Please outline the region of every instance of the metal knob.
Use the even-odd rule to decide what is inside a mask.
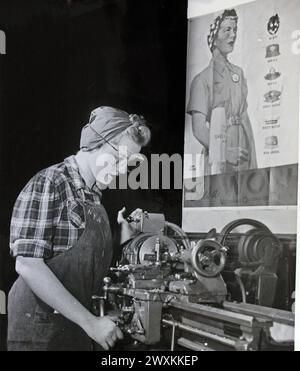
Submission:
[[[106,285],[110,285],[111,281],[111,278],[109,277],[105,277],[103,280],[104,284]]]
[[[111,279],[110,277],[106,277],[103,279],[104,285],[103,289],[104,293],[104,299],[107,299],[107,296],[108,290],[111,284]]]

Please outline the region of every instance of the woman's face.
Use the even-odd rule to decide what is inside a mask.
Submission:
[[[138,155],[141,150],[141,146],[133,141],[128,135],[124,135],[119,139],[115,137],[115,140],[110,142],[113,146],[108,145],[108,143],[103,144],[97,152],[97,156],[93,164],[92,169],[93,174],[100,188],[102,188],[110,185],[117,176],[122,174],[126,174],[131,161],[135,158],[139,158]]]
[[[226,18],[221,24],[218,34],[218,36],[215,42],[215,47],[222,53],[220,54],[226,55],[232,52],[233,50],[237,35],[237,23],[236,21],[232,19]]]

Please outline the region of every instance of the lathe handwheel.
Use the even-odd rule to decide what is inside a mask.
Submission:
[[[226,254],[223,250],[223,246],[216,241],[207,239],[208,240],[200,240],[197,244],[193,249],[191,253],[191,262],[194,269],[199,275],[206,277],[214,277],[218,275],[224,268],[226,261]]]

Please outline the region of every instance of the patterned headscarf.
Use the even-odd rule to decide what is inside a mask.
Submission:
[[[131,114],[116,108],[104,106],[97,108],[91,112],[89,123],[83,127],[81,134],[80,149],[84,151],[90,151],[99,147],[106,142],[108,142],[134,124],[145,125],[146,123],[144,117],[136,114]]]
[[[231,10],[225,10],[221,16],[218,16],[210,26],[210,33],[207,37],[207,40],[209,48],[210,49],[212,53],[216,45],[214,45],[216,40],[217,39],[220,28],[223,21],[228,18],[237,21],[238,19],[236,11],[233,9]]]

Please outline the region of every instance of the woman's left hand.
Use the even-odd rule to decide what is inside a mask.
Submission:
[[[132,212],[128,218],[125,218],[124,215],[126,211],[126,207],[123,207],[118,213],[117,221],[118,223],[121,227],[121,235],[120,244],[122,244],[128,240],[132,238],[137,234],[139,230],[138,229],[139,222],[141,221],[143,213],[143,210],[138,208]]]

